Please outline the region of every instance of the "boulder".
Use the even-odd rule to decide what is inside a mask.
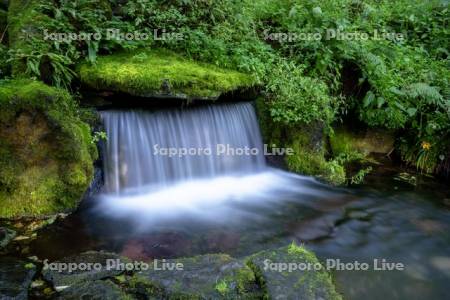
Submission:
[[[50,87],[36,80],[0,80],[0,217],[7,218],[14,218],[28,216],[46,216],[57,213],[69,211],[76,207],[92,180],[94,171],[93,162],[97,155],[95,144],[93,144],[89,126],[80,120],[77,104],[66,91]]]
[[[263,97],[259,97],[256,102],[256,109],[263,138],[266,144],[274,145],[292,150],[293,154],[284,156],[284,160],[287,170],[301,174],[314,176],[321,180],[334,185],[340,185],[345,183],[346,177],[345,171],[343,167],[335,161],[326,159],[326,136],[324,133],[324,127],[322,123],[318,122],[302,126],[288,126],[281,123],[277,123],[273,121],[269,108]],[[272,163],[275,165],[282,165],[278,162]]]
[[[392,151],[394,147],[395,137],[393,132],[385,129],[370,128],[365,130],[357,131],[353,131],[342,127],[335,129],[334,134],[330,138],[330,145],[334,156],[337,156],[341,154],[351,155],[358,152],[362,157],[372,153],[387,154]]]
[[[63,290],[59,295],[54,298],[59,299],[70,300],[89,299],[116,300],[121,300],[132,299],[124,293],[119,287],[108,280],[104,281],[97,280],[95,281],[82,282],[75,284],[68,288]]]
[[[28,299],[28,289],[31,284],[34,275],[36,271],[35,266],[14,258],[4,257],[0,257],[0,299],[9,299],[22,300]]]
[[[155,261],[150,265],[150,269],[136,273],[130,282],[135,294],[141,294],[150,295],[159,299],[236,299],[249,298],[256,295],[256,283],[254,274],[245,264],[224,254],[210,254],[190,258],[178,259],[173,259],[164,261]],[[175,267],[180,266],[181,270],[172,269],[160,270],[166,266]]]
[[[115,265],[108,265],[109,261],[119,261],[125,263],[129,261],[113,253],[89,251],[76,256],[68,257],[56,262],[44,262],[44,265],[42,273],[45,280],[52,283],[53,287],[59,292],[77,284],[113,277],[120,274],[125,271]],[[69,270],[71,263],[74,267]]]
[[[140,97],[165,99],[170,98],[190,100],[214,100],[224,93],[250,88],[255,85],[256,81],[252,76],[235,71],[219,68],[214,65],[196,62],[166,50],[140,50],[132,52],[126,52],[105,56],[98,57],[95,65],[84,62],[77,68],[81,82],[95,90],[120,92]]]
[[[247,258],[247,262],[251,267],[265,290],[265,295],[264,299],[301,299],[305,300],[320,299],[341,299],[341,297],[336,291],[330,275],[322,266],[314,254],[303,247],[292,244],[292,245],[274,250],[263,251]],[[291,263],[291,270],[287,269]],[[297,265],[296,270],[293,264]]]

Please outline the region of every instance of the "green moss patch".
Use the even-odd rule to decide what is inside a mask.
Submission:
[[[95,145],[91,144],[92,139],[89,126],[80,120],[76,103],[67,92],[47,86],[43,83],[29,80],[5,80],[0,83],[0,217],[11,217],[45,215],[68,210],[75,207],[91,181],[93,176],[93,160],[97,155]]]
[[[208,254],[194,257],[166,260],[166,265],[172,265],[179,264],[182,268],[178,270],[161,270],[161,260],[158,268],[153,262],[150,266],[151,269],[137,273],[134,276],[129,282],[131,289],[135,293],[139,292],[160,299],[259,299],[257,296],[255,276],[250,268],[241,262],[224,254]]]
[[[293,243],[289,246],[273,250],[263,251],[253,255],[247,258],[247,263],[253,270],[265,290],[264,299],[342,299],[342,297],[337,293],[333,284],[331,276],[320,263],[315,254],[303,247]],[[298,269],[293,268],[294,263]],[[288,266],[291,266],[290,271]],[[302,268],[297,267],[302,265]]]
[[[393,150],[395,138],[392,132],[380,129],[370,129],[359,132],[353,132],[345,128],[336,128],[334,134],[330,136],[330,144],[332,152],[334,156],[344,155],[351,156],[361,156],[365,157],[371,153],[379,153],[386,154]]]
[[[128,93],[132,95],[148,97],[170,97],[192,99],[215,99],[224,93],[253,86],[256,81],[249,75],[230,70],[222,69],[212,65],[196,62],[165,50],[141,50],[132,52],[124,52],[107,56],[99,57],[96,64],[82,63],[79,67],[79,74],[82,82],[93,88],[101,90],[109,90]]]

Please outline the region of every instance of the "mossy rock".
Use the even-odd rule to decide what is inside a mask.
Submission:
[[[386,154],[393,150],[395,139],[393,132],[383,129],[378,129],[372,128],[356,132],[343,127],[334,129],[334,134],[330,136],[330,144],[332,152],[334,156],[344,155],[351,156],[355,154],[360,154],[360,156],[366,156],[372,153]]]
[[[302,299],[306,300],[321,299],[325,299],[330,300],[343,298],[336,291],[330,274],[324,268],[314,254],[303,247],[303,246],[292,245],[274,250],[263,251],[247,258],[247,263],[253,270],[256,275],[259,282],[264,288],[265,292],[264,299]],[[302,270],[298,266],[296,270],[292,264],[311,267],[301,267],[307,270]],[[289,264],[291,264],[291,270],[289,271]],[[286,265],[286,270],[283,269]]]
[[[28,288],[30,287],[33,277],[36,272],[36,267],[32,264],[28,264],[24,261],[13,258],[7,257],[0,257],[0,299],[11,299],[24,300],[28,299]]]
[[[154,98],[175,98],[191,100],[196,99],[217,99],[221,94],[251,87],[255,84],[255,79],[250,75],[231,70],[221,69],[213,65],[196,62],[165,50],[140,50],[132,52],[124,52],[111,55],[98,57],[96,64],[82,63],[78,68],[78,72],[83,83],[94,89],[121,92],[136,96]]]
[[[334,185],[340,185],[345,183],[346,175],[344,167],[335,161],[325,159],[325,150],[322,133],[322,127],[316,128],[310,125],[303,128],[294,128],[289,131],[289,134],[287,147],[294,149],[294,154],[286,156],[286,164],[290,170],[302,174],[315,176],[318,178]]]
[[[0,82],[0,217],[41,216],[67,211],[75,208],[89,185],[93,177],[93,161],[97,156],[96,146],[93,144],[89,126],[80,120],[76,103],[66,91],[50,87],[40,82],[29,80],[5,80]]]
[[[49,267],[43,269],[42,274],[46,281],[51,282],[54,288],[58,290],[80,283],[109,278],[119,275],[124,272],[119,268],[115,268],[108,266],[109,262],[116,261],[118,260],[123,263],[128,263],[129,259],[122,258],[117,254],[106,252],[89,251],[75,256],[64,258],[56,262],[48,262]],[[58,265],[71,264],[69,263],[82,264],[89,264],[93,266],[97,264],[97,268],[92,267],[85,270],[56,270],[52,267]]]
[[[287,167],[290,171],[305,175],[314,176],[328,183],[335,185],[340,185],[345,183],[346,177],[345,171],[343,167],[335,161],[326,159],[325,136],[323,127],[320,123],[294,127],[289,126],[279,123],[273,121],[269,110],[264,98],[260,96],[256,101],[256,110],[264,142],[268,144],[273,144],[278,147],[284,147],[293,149],[293,155],[287,155],[284,157]]]
[[[136,273],[129,283],[135,294],[142,294],[159,299],[254,299],[257,297],[255,277],[251,269],[241,262],[224,254],[210,254],[189,258],[165,260],[166,265],[181,264],[183,270],[161,270],[155,269],[155,265],[151,264],[149,270]],[[160,260],[159,264],[162,265]]]
[[[120,288],[109,280],[103,281],[96,280],[98,281],[92,281],[79,283],[72,286],[64,290],[55,298],[58,299],[70,300],[89,299],[116,300],[121,300],[134,299],[124,293]]]

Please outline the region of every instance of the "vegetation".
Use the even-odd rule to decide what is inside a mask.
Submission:
[[[97,155],[95,145],[91,145],[91,136],[89,126],[81,121],[78,116],[77,105],[70,95],[65,91],[50,87],[42,83],[30,80],[2,80],[0,84],[0,204],[0,217],[12,217],[49,214],[67,210],[75,207],[93,178],[93,160]]]
[[[79,72],[81,81],[94,88],[104,90],[119,91],[134,95],[147,96],[169,95],[188,98],[216,98],[225,92],[230,92],[242,88],[250,87],[255,83],[251,76],[239,72],[221,69],[215,66],[202,63],[197,63],[165,50],[137,50],[132,52],[128,52],[99,57],[96,64],[83,63],[80,67]]]
[[[350,117],[356,116],[365,126],[393,129],[397,137],[396,148],[405,161],[427,172],[448,172],[450,165],[450,128],[449,71],[448,64],[449,12],[447,2],[439,0],[424,1],[418,0],[339,0],[335,1],[271,0],[226,0],[210,1],[178,0],[158,1],[154,0],[108,1],[78,0],[74,1],[52,1],[30,0],[24,8],[20,0],[12,0],[9,9],[10,60],[15,75],[34,76],[54,85],[73,89],[76,63],[84,61],[80,70],[82,80],[96,86],[138,91],[160,87],[160,80],[139,80],[134,76],[124,77],[139,70],[139,61],[148,63],[145,76],[153,74],[175,76],[173,86],[188,94],[198,86],[206,85],[206,96],[217,95],[217,88],[233,88],[240,79],[243,85],[248,85],[250,76],[263,86],[264,102],[274,130],[289,133],[289,129],[320,124],[326,134],[332,135],[332,126]],[[163,30],[181,35],[183,39],[137,40],[117,39],[44,41],[43,31],[58,33],[71,32],[98,33],[106,37],[109,27],[124,32],[135,32],[145,33],[152,37]],[[234,72],[230,83],[222,81],[221,76],[208,66],[208,75],[192,66],[201,79],[186,80],[178,62],[160,70],[161,56],[190,63],[177,55],[153,50],[138,49],[169,49],[186,57],[250,75],[245,77]],[[118,79],[112,71],[121,59],[133,58],[121,66]],[[334,154],[324,151],[324,162],[339,163]],[[106,82],[98,82],[99,71],[107,77]],[[279,140],[283,144],[292,143],[292,137]],[[293,169],[306,173],[310,171],[299,166]],[[354,33],[345,39],[339,33]],[[115,52],[113,56],[102,56]],[[368,38],[358,38],[366,34]]]

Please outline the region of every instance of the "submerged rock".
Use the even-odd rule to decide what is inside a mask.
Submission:
[[[155,261],[149,270],[136,273],[130,283],[136,294],[149,294],[157,298],[172,299],[239,299],[256,295],[256,283],[254,274],[245,264],[224,254],[210,254],[189,258],[168,260],[164,261]],[[169,269],[161,270],[161,268],[174,268],[178,265],[178,269]]]
[[[28,264],[25,262],[14,258],[4,257],[0,257],[0,299],[16,299],[14,300],[27,299],[28,297],[28,289],[31,284],[34,275],[36,271],[34,265]]]
[[[6,228],[0,227],[0,249],[5,248],[9,243],[11,241],[15,238],[16,234],[16,232],[12,230]]]
[[[108,280],[102,281],[96,280],[98,281],[94,281],[84,282],[78,283],[64,290],[55,298],[58,299],[70,300],[89,299],[115,300],[126,299],[132,299],[123,292],[119,287]]]
[[[257,276],[258,281],[262,283],[266,293],[265,298],[270,299],[341,299],[341,296],[337,293],[333,284],[329,273],[325,271],[314,254],[303,247],[293,245],[270,251],[264,251],[248,257],[248,262]],[[291,265],[291,270],[288,269]],[[295,269],[294,263],[297,267]]]
[[[235,71],[222,69],[212,65],[193,61],[165,50],[141,50],[135,52],[115,54],[98,58],[96,64],[82,63],[78,69],[81,81],[89,87],[102,91],[109,91],[122,92],[135,96],[151,98],[174,98],[190,100],[196,99],[214,100],[224,93],[245,89],[254,86],[256,82],[252,76]]]
[[[44,262],[44,267],[42,273],[44,277],[47,281],[51,282],[56,291],[61,291],[76,284],[90,281],[113,277],[124,272],[120,267],[116,267],[112,265],[108,265],[108,261],[113,261],[120,260],[120,262],[125,263],[129,261],[122,258],[116,254],[104,252],[97,252],[91,251],[80,254],[79,256],[68,257],[56,262]],[[70,267],[71,264],[75,267]]]

